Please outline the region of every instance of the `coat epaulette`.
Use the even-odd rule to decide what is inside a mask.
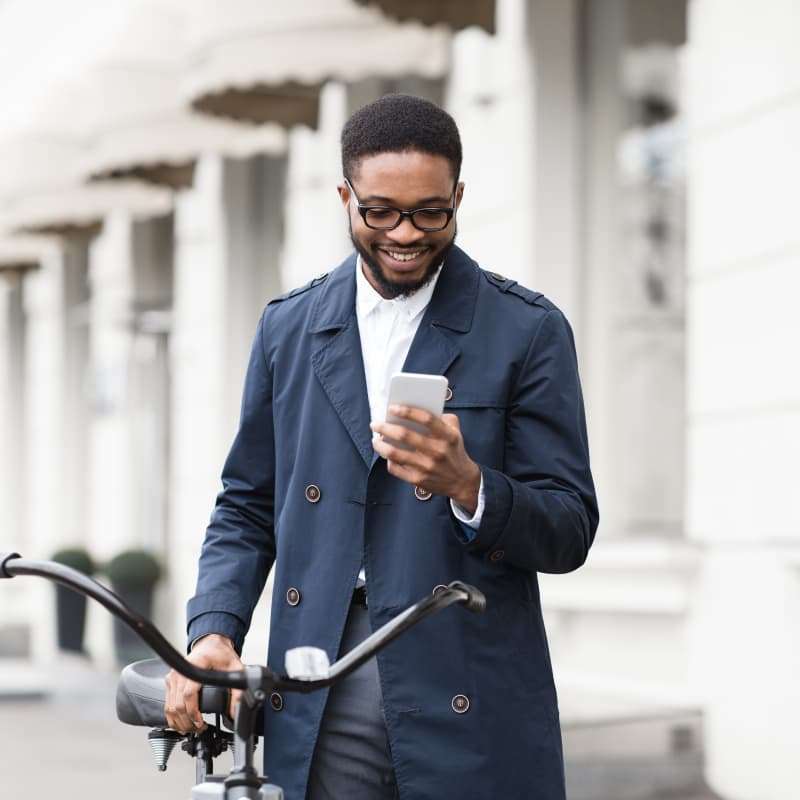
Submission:
[[[509,279],[497,273],[484,270],[483,272],[489,282],[502,292],[506,293],[510,293],[522,299],[529,304],[534,305],[538,305],[551,311],[555,307],[542,293],[531,290],[517,283],[515,280]]]
[[[329,274],[330,273],[323,273],[306,284],[276,297],[269,301],[268,305],[271,304],[283,301],[303,293],[320,284],[326,280]]]

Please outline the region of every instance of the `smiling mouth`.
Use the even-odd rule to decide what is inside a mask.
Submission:
[[[429,249],[428,247],[410,249],[382,248],[377,249],[391,261],[398,264],[410,264],[417,261],[420,257],[427,253]]]

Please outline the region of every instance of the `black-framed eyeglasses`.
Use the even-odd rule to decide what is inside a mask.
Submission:
[[[414,227],[423,232],[435,232],[440,231],[447,227],[456,210],[455,198],[457,183],[453,190],[453,206],[444,208],[439,207],[421,208],[405,211],[389,206],[366,206],[361,203],[349,180],[345,176],[344,180],[356,201],[358,211],[366,226],[375,230],[392,230],[399,226],[404,218],[408,218]]]

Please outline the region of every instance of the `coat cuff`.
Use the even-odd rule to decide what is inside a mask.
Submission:
[[[206,594],[197,595],[189,600],[187,607],[187,636],[189,645],[200,636],[209,633],[219,633],[233,639],[237,653],[241,651],[248,624],[252,611],[247,603],[242,600],[240,596],[225,592],[211,592]]]
[[[217,634],[225,636],[232,640],[237,654],[241,655],[241,651],[245,634],[244,625],[238,617],[222,612],[208,612],[197,617],[189,624],[187,632],[188,643],[187,652],[191,652],[192,648],[197,640],[208,634]]]
[[[482,471],[481,473],[477,506],[474,514],[470,517],[466,511],[451,499],[450,506],[452,513],[460,524],[457,533],[458,537],[466,543],[472,541],[475,537],[481,523],[485,506],[485,491]]]
[[[453,513],[453,519],[458,522],[457,531],[457,537],[467,550],[479,554],[485,553],[489,555],[494,549],[494,544],[500,537],[506,525],[510,515],[513,495],[509,482],[502,473],[497,470],[481,466],[482,484],[484,499],[484,506],[480,525],[472,538],[468,539],[464,533],[462,525]]]

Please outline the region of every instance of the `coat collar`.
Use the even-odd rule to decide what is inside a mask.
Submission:
[[[329,274],[320,291],[312,312],[308,333],[315,334],[343,328],[355,313],[355,271],[356,255],[354,252]]]

